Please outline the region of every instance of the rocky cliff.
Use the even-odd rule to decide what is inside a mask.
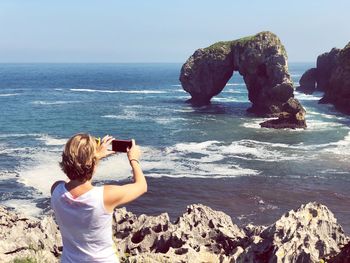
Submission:
[[[347,114],[350,114],[350,42],[342,49],[333,48],[331,51],[318,56],[316,68],[310,69],[304,73],[300,80],[300,86],[297,90],[311,95],[315,90],[324,91],[324,95],[320,102],[321,103],[331,103],[340,111]]]
[[[349,257],[348,239],[332,213],[327,207],[317,203],[308,203],[295,210],[289,211],[274,223],[268,226],[258,226],[250,225],[240,228],[234,224],[228,215],[200,204],[188,206],[186,212],[173,223],[170,221],[167,212],[157,216],[136,215],[122,208],[115,211],[113,229],[114,237],[122,262],[257,262],[318,262],[326,258],[332,262],[344,262],[340,259]],[[12,262],[17,258],[26,258],[38,262],[58,262],[62,247],[58,229],[51,217],[45,217],[40,220],[19,215],[0,207],[0,262]]]
[[[279,38],[274,34],[270,32],[262,32],[252,36],[232,41],[220,42],[214,44],[206,48],[196,50],[192,56],[188,59],[182,67],[180,75],[180,79],[183,89],[188,92],[191,96],[190,102],[196,105],[204,105],[209,103],[212,97],[220,93],[223,89],[228,81],[232,76],[234,71],[238,71],[243,77],[248,90],[248,97],[253,105],[247,110],[260,116],[279,117],[280,120],[265,123],[262,127],[283,128],[306,128],[305,111],[299,102],[294,98],[293,91],[293,85],[288,71],[286,51]],[[294,109],[291,112],[287,111],[290,107],[284,104],[298,106],[297,116]]]

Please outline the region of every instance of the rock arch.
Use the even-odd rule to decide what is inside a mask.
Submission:
[[[191,96],[190,102],[196,105],[204,105],[210,103],[211,98],[221,92],[235,71],[239,72],[243,77],[248,90],[248,98],[252,103],[252,107],[247,110],[260,116],[279,117],[279,121],[274,120],[264,127],[275,126],[272,128],[300,127],[305,128],[305,111],[301,105],[294,97],[294,90],[292,81],[288,72],[287,59],[286,51],[279,38],[274,34],[270,32],[262,32],[252,36],[232,41],[218,42],[206,48],[196,50],[192,56],[186,61],[181,70],[180,79],[183,89],[188,92]]]

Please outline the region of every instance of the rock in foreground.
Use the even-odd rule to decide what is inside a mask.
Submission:
[[[252,36],[232,41],[220,42],[214,44],[206,48],[197,50],[185,63],[182,67],[180,76],[180,80],[184,90],[191,94],[190,102],[196,105],[204,105],[209,103],[212,97],[220,93],[233,74],[234,71],[238,71],[243,77],[248,90],[248,98],[252,103],[252,107],[247,110],[260,116],[276,117],[280,117],[277,121],[280,125],[273,128],[306,128],[305,111],[299,102],[300,107],[297,120],[295,114],[291,112],[285,111],[285,105],[289,99],[294,98],[294,88],[288,71],[286,51],[279,38],[274,34],[270,32],[262,32]]]
[[[273,224],[267,227],[249,225],[241,229],[233,223],[230,217],[224,213],[199,204],[187,206],[187,211],[174,222],[170,222],[168,214],[164,213],[158,216],[136,215],[125,210],[125,208],[117,209],[114,214],[114,237],[122,262],[245,262],[319,262],[324,258],[331,259],[335,262],[343,262],[338,259],[349,257],[348,240],[339,224],[327,207],[317,203],[309,203],[296,210],[289,211]],[[51,217],[46,217],[41,220],[28,218],[0,208],[0,262],[12,262],[14,258],[21,258],[26,257],[33,258],[40,262],[58,262],[61,249],[61,241],[57,227]]]

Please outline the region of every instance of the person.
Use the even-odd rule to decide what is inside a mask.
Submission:
[[[136,199],[147,191],[147,183],[140,165],[140,159],[141,153],[140,148],[136,145],[134,140],[132,140],[132,146],[127,151],[127,156],[132,169],[134,182],[120,186],[114,185],[93,186],[92,182],[93,176],[98,166],[100,160],[116,152],[109,149],[114,137],[106,135],[100,143],[95,137],[88,134],[84,134],[80,133],[75,135],[68,140],[63,151],[60,166],[69,179],[69,182],[62,181],[58,181],[53,184],[51,188],[51,205],[62,236],[63,248],[61,259],[61,263],[94,262],[114,263],[119,261],[112,237],[112,214],[115,207],[120,206]]]

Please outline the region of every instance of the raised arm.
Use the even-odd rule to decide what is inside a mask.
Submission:
[[[128,159],[132,169],[134,182],[132,183],[120,186],[116,185],[104,185],[104,203],[105,207],[108,212],[112,212],[115,207],[119,206],[132,201],[136,199],[147,191],[147,183],[142,171],[140,164],[140,160],[141,152],[139,146],[135,144],[135,140],[132,140],[132,146],[127,153]]]

